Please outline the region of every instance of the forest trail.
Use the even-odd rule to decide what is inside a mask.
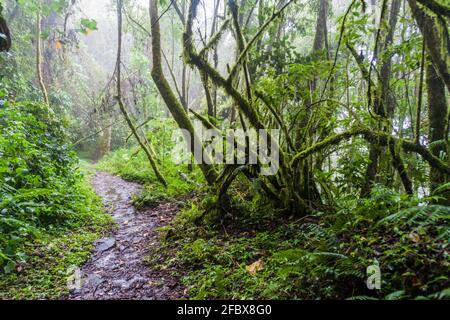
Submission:
[[[156,229],[167,224],[177,211],[177,206],[172,204],[164,204],[153,209],[142,211],[136,210],[131,203],[132,196],[138,192],[141,188],[138,184],[127,182],[118,177],[102,172],[97,172],[92,179],[92,184],[97,194],[103,198],[105,208],[117,224],[117,228],[106,238],[98,240],[95,244],[96,248],[90,260],[82,267],[81,272],[83,279],[82,289],[73,291],[69,298],[74,300],[97,299],[101,300],[110,299],[138,299],[149,300],[176,299],[182,296],[176,280],[159,271],[152,270],[151,266],[145,264],[144,260],[146,256],[152,255],[151,248],[158,240]]]

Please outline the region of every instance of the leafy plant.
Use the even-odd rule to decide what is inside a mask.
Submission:
[[[83,224],[99,215],[99,211],[94,202],[92,194],[86,187],[82,175],[77,169],[77,159],[74,152],[69,147],[63,126],[49,110],[47,106],[37,103],[24,102],[20,103],[8,104],[0,108],[0,124],[1,130],[0,143],[0,265],[6,273],[14,272],[16,264],[25,262],[27,256],[24,252],[24,246],[30,241],[35,241],[61,229],[69,229],[78,225]]]

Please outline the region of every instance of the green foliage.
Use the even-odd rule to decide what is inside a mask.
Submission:
[[[284,160],[279,176],[260,177],[253,168],[242,166],[226,197],[218,199],[217,189],[228,175],[222,175],[215,188],[206,189],[197,166],[191,172],[186,165],[176,165],[171,160],[171,133],[177,128],[174,121],[162,119],[168,115],[152,79],[148,50],[150,23],[146,9],[127,1],[125,29],[129,37],[128,59],[124,59],[123,99],[141,135],[150,141],[169,186],[166,190],[158,183],[145,155],[134,143],[127,126],[119,117],[109,67],[115,62],[115,48],[103,49],[116,36],[103,27],[103,44],[96,41],[79,41],[98,28],[97,22],[84,14],[80,22],[61,24],[79,13],[74,1],[9,0],[0,7],[14,35],[14,45],[10,53],[0,53],[0,264],[4,275],[0,281],[0,297],[58,297],[64,290],[64,272],[68,266],[80,264],[87,259],[92,242],[102,231],[108,220],[99,211],[98,200],[86,186],[61,121],[71,123],[69,137],[83,156],[100,158],[111,146],[114,151],[102,160],[98,168],[144,185],[142,193],[133,200],[137,207],[154,207],[163,202],[179,202],[183,209],[172,224],[160,229],[166,240],[159,255],[177,252],[160,267],[178,267],[187,271],[183,279],[192,298],[231,299],[243,298],[278,299],[447,299],[450,295],[448,243],[450,239],[449,208],[441,205],[449,188],[448,182],[435,190],[429,190],[430,183],[448,181],[444,174],[434,181],[428,164],[415,154],[398,150],[415,193],[437,196],[421,198],[402,194],[403,186],[387,148],[380,148],[376,177],[368,175],[368,150],[377,143],[355,137],[339,144],[331,143],[293,168],[291,158],[333,135],[362,125],[400,139],[413,140],[418,131],[421,145],[431,151],[448,140],[443,135],[433,141],[432,136],[438,127],[426,118],[435,109],[430,81],[424,82],[421,114],[418,108],[423,37],[406,4],[397,14],[398,23],[392,27],[394,7],[380,10],[381,1],[369,9],[365,1],[353,1],[346,15],[333,19],[336,4],[330,3],[325,29],[320,39],[320,1],[294,2],[264,29],[247,52],[244,80],[241,70],[221,88],[213,72],[202,84],[196,72],[190,72],[182,58],[184,26],[179,22],[170,0],[159,0],[163,30],[171,31],[162,36],[166,50],[164,70],[172,76],[170,80],[174,93],[203,115],[207,103],[202,90],[209,87],[218,113],[207,118],[222,129],[254,126],[281,129],[280,144]],[[248,0],[240,5],[241,30],[246,40],[250,40],[281,6],[277,1]],[[222,38],[202,56],[222,74],[234,64],[229,53],[235,49],[228,35],[239,34],[231,22]],[[31,80],[36,78],[36,17],[42,17],[42,68],[54,115],[38,103],[8,103],[14,100],[40,101],[43,93]],[[382,269],[382,290],[368,291],[366,268],[376,263]],[[358,199],[361,189],[370,180],[378,182],[367,199]],[[250,111],[249,122],[242,109],[245,96],[259,118],[258,124]],[[206,35],[191,42],[199,48],[210,39]],[[114,26],[115,20],[102,18],[101,26]],[[388,114],[382,119],[377,108],[382,106]],[[445,162],[448,156],[442,151],[438,156]],[[229,16],[216,20],[216,28]],[[394,32],[392,41],[388,40],[389,28]],[[316,51],[316,40],[323,42]],[[112,132],[103,129],[109,124]]]
[[[81,26],[81,32],[86,35],[90,32],[96,30],[97,30],[97,22],[95,21],[96,20],[83,18],[80,22]]]
[[[158,121],[161,123],[154,121],[149,124],[151,131],[148,135],[149,140],[153,142],[162,174],[169,184],[167,189],[159,184],[144,152],[138,146],[131,149],[121,148],[107,155],[97,166],[101,170],[107,171],[120,176],[126,180],[136,182],[144,185],[144,191],[134,199],[134,204],[138,207],[153,207],[159,204],[170,200],[174,201],[182,196],[189,194],[198,189],[203,185],[204,181],[199,171],[198,167],[194,166],[192,171],[188,170],[188,166],[175,164],[172,160],[171,153],[174,144],[171,140],[171,131],[167,130],[166,126],[173,126],[172,121]]]
[[[93,242],[105,235],[111,228],[111,219],[101,212],[98,200],[86,185],[84,193],[91,198],[92,203],[82,203],[86,208],[90,210],[89,219],[67,228],[59,228],[34,240],[25,244],[22,249],[28,256],[27,262],[18,264],[17,269],[21,271],[0,276],[0,299],[60,299],[68,294],[67,281],[67,270],[76,266],[82,266],[89,258],[94,247]]]
[[[332,215],[318,212],[302,221],[286,217],[280,224],[280,217],[265,221],[257,218],[258,227],[250,223],[244,210],[239,211],[240,219],[234,224],[223,225],[218,228],[204,224],[198,225],[197,217],[202,215],[202,207],[194,204],[181,212],[171,227],[173,235],[164,244],[160,252],[178,250],[176,258],[169,261],[165,269],[177,265],[179,269],[189,269],[182,279],[188,289],[192,299],[361,299],[443,299],[448,296],[450,265],[450,257],[446,252],[450,238],[449,208],[432,204],[434,198],[421,199],[409,198],[380,186],[375,186],[371,198],[360,200],[354,198],[344,199],[338,204],[342,207]],[[369,291],[366,286],[366,269],[375,262],[381,267],[382,290]],[[263,267],[252,274],[249,269],[255,262]]]
[[[24,250],[26,246],[40,239],[68,230],[75,229],[88,224],[104,223],[108,220],[101,215],[98,204],[98,200],[86,186],[82,175],[77,169],[77,158],[68,145],[64,128],[49,111],[46,105],[24,102],[15,104],[5,103],[0,109],[0,125],[1,129],[0,142],[0,265],[7,274],[13,272],[18,264],[27,262],[27,254]]]

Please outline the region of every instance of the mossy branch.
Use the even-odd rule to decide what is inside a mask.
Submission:
[[[192,35],[192,30],[193,20],[196,16],[199,0],[192,0],[191,3],[187,19],[185,31],[183,35],[184,51],[184,56],[187,63],[196,67],[206,73],[211,80],[215,85],[224,89],[227,94],[231,96],[239,108],[255,129],[266,129],[259,117],[256,111],[247,99],[240,94],[237,89],[233,87],[232,82],[227,80],[214,68],[198,54],[193,46]],[[286,166],[286,164],[284,153],[277,144],[277,148],[280,152],[280,165],[283,177],[287,182],[290,178],[289,170]],[[273,139],[268,131],[268,138],[270,142]]]
[[[295,148],[292,140],[289,134],[289,132],[285,124],[274,108],[272,106],[268,100],[264,95],[262,92],[256,91],[255,90],[255,94],[264,104],[274,117],[278,124],[282,129],[285,135],[287,143],[290,149],[291,150],[295,150]]]
[[[222,88],[234,99],[238,106],[254,127],[258,129],[264,129],[264,126],[260,120],[256,112],[247,100],[233,87],[231,83],[221,76],[217,70],[208,64],[200,55],[196,53],[192,43],[192,25],[193,17],[195,17],[198,0],[192,0],[190,12],[187,19],[186,29],[183,36],[184,40],[184,55],[187,63],[195,66],[199,69],[206,73],[213,83]]]
[[[236,36],[238,52],[241,53],[245,50],[246,42],[245,38],[242,31],[239,21],[239,7],[236,2],[236,0],[228,0],[228,4],[231,12],[233,23],[234,28]],[[252,101],[251,81],[249,72],[247,64],[245,60],[242,61],[245,83],[246,83],[247,95],[249,101]],[[234,78],[234,76],[230,76],[228,81],[232,81]]]
[[[230,22],[230,19],[228,19],[224,21],[220,28],[214,36],[210,38],[204,48],[203,48],[199,51],[199,55],[202,56],[208,51],[215,47],[223,36],[223,34],[228,27]]]
[[[201,141],[196,133],[193,125],[189,118],[187,113],[181,104],[177,99],[163,73],[161,60],[161,38],[159,20],[157,4],[157,0],[150,0],[150,10],[152,38],[152,46],[153,66],[151,74],[154,81],[166,105],[180,128],[188,131],[191,137],[191,152],[195,150],[194,145],[202,145]],[[197,155],[194,153],[196,160],[200,167],[208,183],[213,184],[216,179],[217,175],[216,171],[213,166],[205,163],[212,163],[207,158],[204,162],[203,158],[207,156],[206,154],[201,155]]]
[[[216,130],[220,131],[215,125],[210,122],[207,118],[203,116],[191,109],[189,111],[199,120],[200,120],[205,127],[206,128],[212,130]]]
[[[282,8],[272,14],[272,16],[261,26],[257,32],[247,44],[240,54],[235,64],[232,68],[230,72],[229,78],[232,79],[235,75],[239,67],[242,63],[246,57],[250,49],[251,49],[253,45],[259,38],[271,23],[282,14],[282,13],[290,4],[294,2],[294,0],[291,0],[286,3]]]
[[[123,102],[122,96],[121,79],[121,64],[122,42],[122,16],[123,0],[117,0],[118,33],[118,46],[116,68],[115,72],[117,77],[117,94],[116,98],[120,109],[129,127],[136,139],[138,143],[144,151],[157,178],[163,186],[167,188],[167,183],[160,171],[156,161],[153,156],[151,146],[146,144],[139,134]]]
[[[382,132],[376,132],[366,128],[357,128],[346,132],[329,137],[298,153],[292,160],[292,166],[296,167],[300,161],[322,150],[334,145],[337,145],[344,141],[356,136],[360,136],[370,143],[376,143],[382,146],[388,146],[389,141],[401,147],[404,151],[417,153],[432,167],[446,174],[450,174],[450,167],[441,160],[435,156],[426,148],[421,145],[418,145],[414,142],[396,138],[389,135],[389,134]]]
[[[399,150],[395,150],[397,149],[395,144],[393,141],[389,141],[389,150],[391,154],[392,159],[392,163],[399,175],[406,192],[408,194],[412,195],[413,193],[413,185],[408,175],[407,170],[405,166]]]
[[[417,0],[419,3],[426,7],[430,10],[439,15],[444,16],[448,18],[450,18],[450,7],[447,5],[441,4],[438,2],[434,0]]]
[[[37,75],[39,84],[44,100],[45,103],[50,110],[50,104],[49,100],[48,93],[44,80],[42,72],[42,43],[41,39],[42,35],[42,29],[41,22],[42,24],[40,9],[38,9],[36,21],[36,61]]]

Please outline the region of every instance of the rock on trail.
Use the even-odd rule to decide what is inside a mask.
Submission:
[[[143,262],[144,258],[152,254],[150,244],[160,241],[155,229],[167,224],[177,211],[177,206],[172,204],[165,204],[153,209],[145,211],[138,211],[132,206],[131,201],[132,196],[139,192],[140,188],[138,184],[127,182],[118,177],[99,171],[92,179],[92,184],[98,195],[102,197],[107,211],[111,214],[118,226],[116,230],[106,238],[98,240],[95,244],[96,248],[89,262],[82,267],[81,272],[83,279],[81,289],[73,290],[68,299],[80,300],[107,299],[142,299],[146,300],[175,299],[183,297],[183,291],[176,280],[159,271],[153,270]]]

